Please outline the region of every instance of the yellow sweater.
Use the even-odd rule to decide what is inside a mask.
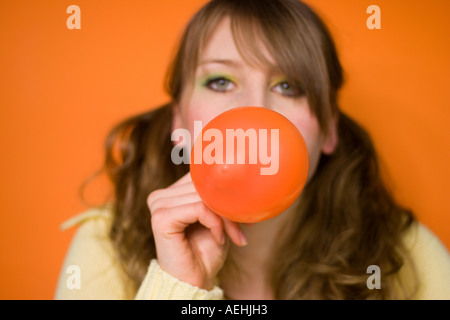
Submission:
[[[180,281],[161,269],[155,259],[151,261],[146,276],[137,293],[133,292],[131,282],[121,267],[116,255],[108,234],[112,219],[111,210],[105,209],[91,209],[63,224],[63,229],[76,225],[79,227],[69,248],[59,279],[55,296],[56,299],[156,299],[162,300],[171,299],[185,300],[206,299],[224,299],[223,291],[218,286],[208,291]],[[421,224],[416,227],[412,228],[407,235],[405,240],[412,254],[420,284],[419,289],[414,299],[450,299],[450,284],[448,280],[450,273],[450,255],[446,248],[431,231]],[[401,277],[406,280],[411,279],[412,273],[410,268],[406,267],[401,270]]]

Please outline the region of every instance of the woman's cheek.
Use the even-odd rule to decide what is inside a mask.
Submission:
[[[321,149],[318,142],[311,143],[311,142],[306,141],[307,146],[308,150],[309,163],[308,170],[307,182],[311,179],[315,172],[321,155]]]
[[[194,142],[199,132],[194,131],[195,122],[197,121],[201,122],[203,128],[210,120],[214,118],[215,114],[210,111],[212,110],[208,110],[204,109],[197,105],[197,107],[184,118],[187,119],[186,127],[189,131]]]
[[[307,147],[309,160],[307,182],[311,179],[315,172],[321,155],[322,139],[323,139],[321,133],[318,123],[315,119],[311,118],[306,121],[292,121],[302,135],[305,141]]]

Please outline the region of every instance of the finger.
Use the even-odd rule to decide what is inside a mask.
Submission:
[[[159,225],[166,235],[177,234],[184,233],[188,226],[198,222],[205,227],[210,230],[212,236],[217,243],[221,245],[224,243],[223,220],[208,208],[201,202],[195,202],[176,207],[168,208],[161,210],[156,210],[157,214],[152,215],[152,223],[156,223]]]
[[[200,202],[190,204],[194,209],[197,213],[198,222],[210,230],[213,237],[217,244],[222,245],[225,243],[225,237],[223,229],[223,222],[221,218],[216,214],[208,208],[207,208],[205,204]],[[195,214],[191,217],[195,220]]]
[[[237,222],[232,221],[225,218],[222,218],[224,224],[224,228],[226,232],[232,241],[234,243],[239,246],[243,246],[247,245],[248,241],[244,233]]]
[[[157,200],[164,198],[173,198],[181,196],[185,194],[196,193],[195,187],[193,186],[192,181],[191,183],[187,183],[179,185],[172,186],[168,188],[164,189],[160,189],[156,190],[149,194],[147,198],[147,203],[149,208],[152,208]]]
[[[150,210],[156,210],[160,208],[171,208],[192,203],[200,202],[202,201],[198,193],[194,192],[188,193],[183,193],[179,195],[175,195],[171,194],[170,196],[160,197],[156,199],[151,202]]]
[[[197,191],[196,190],[194,184],[191,182],[186,182],[186,183],[178,185],[172,186],[165,190],[169,191],[171,195],[176,196],[188,193],[192,193]]]

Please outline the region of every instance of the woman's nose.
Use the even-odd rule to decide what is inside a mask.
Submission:
[[[249,88],[243,92],[238,101],[240,106],[248,106],[265,107],[269,107],[269,99],[266,90],[259,88]]]

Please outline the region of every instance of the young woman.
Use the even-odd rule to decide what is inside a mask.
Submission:
[[[381,180],[375,150],[367,133],[338,108],[338,94],[343,82],[342,70],[334,44],[324,24],[307,5],[296,0],[215,0],[206,4],[190,21],[168,74],[167,85],[172,101],[166,105],[126,120],[113,129],[108,138],[104,169],[114,184],[114,201],[105,207],[92,209],[67,224],[80,226],[67,255],[56,298],[115,299],[418,299],[450,298],[450,290],[444,285],[450,265],[449,254],[437,238],[414,218],[411,212],[397,205]],[[278,217],[252,225],[239,224],[220,217],[205,206],[194,188],[187,165],[175,165],[171,159],[171,132],[178,128],[186,128],[193,134],[193,121],[200,120],[205,124],[217,115],[229,109],[247,105],[271,108],[287,117],[301,132],[307,144],[310,163],[307,184],[297,201]],[[79,266],[81,281],[77,290],[67,285],[68,275],[64,272],[69,265]],[[379,290],[368,285],[368,267],[376,265],[381,273]]]

